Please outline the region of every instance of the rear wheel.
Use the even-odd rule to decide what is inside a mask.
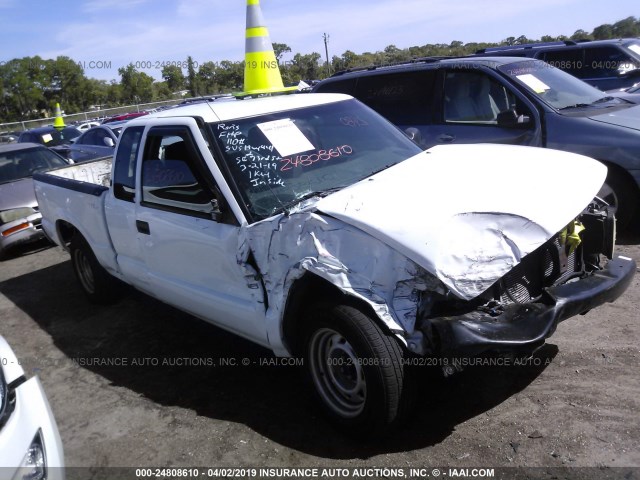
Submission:
[[[82,236],[76,235],[70,243],[70,249],[72,265],[76,276],[85,294],[91,302],[99,304],[109,304],[114,302],[120,297],[122,290],[122,284],[115,278],[108,273],[99,263],[90,247],[86,241]]]
[[[313,308],[305,320],[306,327],[303,337],[307,374],[318,401],[331,420],[351,433],[377,433],[387,430],[399,421],[405,400],[403,396],[405,384],[403,365],[403,351],[395,338],[385,332],[367,315],[358,309],[348,305],[329,305],[321,304]]]

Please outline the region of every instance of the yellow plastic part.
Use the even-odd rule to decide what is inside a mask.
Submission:
[[[55,114],[55,118],[53,123],[53,127],[57,129],[61,129],[65,127],[66,126],[63,119],[61,111],[60,104],[56,102]]]
[[[263,17],[260,9],[259,0],[247,0],[247,21],[245,38],[249,40],[245,52],[244,91],[237,96],[254,95],[283,92],[294,90],[298,87],[284,87],[279,67],[270,39],[266,25],[252,24]],[[249,51],[248,45],[262,45],[263,49],[259,51]]]

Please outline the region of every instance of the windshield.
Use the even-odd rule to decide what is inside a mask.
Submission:
[[[395,127],[372,110],[355,100],[348,100],[227,122],[211,124],[212,130],[242,196],[242,200],[256,221],[292,208],[303,199],[325,194],[355,183],[382,169],[398,163],[421,152],[420,148]]]
[[[19,150],[4,152],[0,153],[0,183],[13,181],[32,176],[35,172],[57,167],[66,166],[67,164],[63,159],[51,151],[45,148],[30,148],[32,149]]]
[[[608,101],[621,104],[626,104],[623,100],[608,97],[605,93],[567,73],[547,63],[537,60],[529,60],[498,66],[500,71],[522,85],[546,103],[558,110],[575,107],[584,107]]]

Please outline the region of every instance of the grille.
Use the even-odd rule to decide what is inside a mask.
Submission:
[[[557,237],[555,237],[535,251],[528,255],[513,269],[505,275],[499,284],[499,298],[501,303],[505,304],[530,302],[540,296],[544,288],[563,283],[580,270],[580,246],[567,256]]]

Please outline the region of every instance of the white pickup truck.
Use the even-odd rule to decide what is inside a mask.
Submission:
[[[245,100],[216,99],[169,110],[129,122],[121,134],[112,164],[110,159],[56,169],[34,176],[45,231],[58,244],[69,250],[76,276],[91,301],[114,301],[120,280],[169,304],[269,348],[278,356],[301,355],[315,394],[330,417],[352,431],[379,432],[396,423],[407,394],[406,360],[428,357],[446,360],[448,371],[463,357],[533,351],[551,335],[560,321],[616,299],[628,287],[636,268],[632,259],[614,256],[615,219],[605,203],[595,197],[606,177],[606,167],[588,157],[546,149],[492,145],[439,146],[425,152],[383,118],[351,97],[334,94],[298,94]]]

